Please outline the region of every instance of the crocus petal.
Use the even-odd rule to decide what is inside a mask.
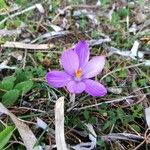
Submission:
[[[69,75],[63,71],[51,71],[47,73],[45,78],[48,83],[52,86],[57,88],[58,87],[64,87],[71,79],[70,75]]]
[[[74,49],[74,50],[77,54],[79,58],[79,64],[80,68],[84,67],[87,63],[89,59],[89,45],[86,41],[82,40],[83,41],[78,42]]]
[[[104,67],[105,63],[105,56],[97,56],[93,58],[92,58],[83,69],[83,74],[84,78],[91,78],[95,76],[101,72]]]
[[[73,75],[78,68],[79,66],[79,60],[78,56],[76,52],[72,50],[68,50],[64,52],[63,53],[61,58],[61,62],[63,67],[65,71],[71,75]]]
[[[84,82],[86,86],[86,87],[85,91],[90,95],[95,96],[103,96],[107,94],[107,91],[105,87],[101,84],[93,80],[89,79],[85,80]]]
[[[68,92],[75,93],[82,93],[85,89],[85,84],[82,82],[78,82],[71,80],[73,81],[70,81],[67,85],[67,89],[70,91]]]

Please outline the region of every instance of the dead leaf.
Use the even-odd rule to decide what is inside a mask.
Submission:
[[[45,12],[44,8],[41,3],[39,3],[35,5],[38,10],[40,13],[44,13]]]
[[[36,122],[37,126],[37,127],[42,128],[44,130],[49,131],[47,130],[46,130],[48,126],[43,120],[38,117],[37,118],[37,124]]]
[[[55,107],[55,137],[57,150],[67,150],[66,141],[65,143],[64,128],[64,97],[60,97],[56,102]]]
[[[14,114],[12,114],[1,102],[0,104],[0,112],[5,114],[9,116],[10,116],[10,117],[14,123],[20,134],[20,136],[21,136],[27,150],[39,150],[39,148],[37,147],[33,148],[37,140],[35,136],[28,126],[17,118]]]
[[[110,87],[109,86],[108,91],[115,94],[121,94],[123,90],[122,88],[114,87]]]
[[[91,142],[89,142],[83,143],[83,142],[74,146],[70,146],[75,150],[93,150],[96,146],[97,140],[97,136],[94,130],[92,125],[90,124],[85,124],[87,127],[89,131],[89,138]]]
[[[145,115],[147,124],[150,129],[150,107],[147,108],[145,108]]]
[[[13,35],[14,36],[22,34],[21,33],[21,29],[12,30],[2,29],[0,31],[0,37],[5,36],[12,36]]]
[[[50,67],[51,63],[51,60],[49,58],[45,57],[42,62],[42,65],[46,67]]]
[[[18,60],[19,61],[21,61],[23,58],[23,52],[21,51],[13,51],[11,54],[11,56]]]
[[[7,60],[3,61],[0,65],[0,71],[4,69],[10,69],[14,70],[18,68],[16,67],[12,67],[7,65],[9,60]]]

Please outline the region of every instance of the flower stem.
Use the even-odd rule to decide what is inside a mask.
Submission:
[[[70,94],[70,102],[71,106],[73,106],[75,102],[75,94]]]

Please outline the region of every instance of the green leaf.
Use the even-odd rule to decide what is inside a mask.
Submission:
[[[23,6],[27,3],[28,0],[15,0],[16,3]]]
[[[17,70],[16,73],[16,83],[20,83],[21,82],[26,81],[33,78],[32,72],[31,71],[27,71]]]
[[[89,123],[94,124],[98,123],[97,122],[97,118],[95,117],[91,117],[89,121]]]
[[[117,12],[113,12],[112,17],[111,23],[115,26],[119,24],[120,17],[118,13]]]
[[[136,132],[140,132],[141,130],[139,126],[135,124],[132,124],[131,126]]]
[[[83,113],[84,118],[87,120],[89,119],[89,111],[85,110]]]
[[[12,106],[17,100],[20,94],[20,91],[16,89],[12,89],[14,90],[7,91],[3,96],[2,99],[2,103],[6,106]]]
[[[15,129],[14,126],[8,126],[1,132],[0,133],[0,150],[2,150],[4,147],[8,142],[10,138],[11,137],[14,130]]]
[[[39,51],[36,55],[37,59],[41,62],[42,62],[44,58],[44,54],[40,52]]]
[[[19,90],[24,94],[31,90],[33,86],[33,81],[29,80],[30,81],[25,81],[17,84],[15,87],[15,89],[18,89]]]
[[[137,82],[138,81],[134,80],[132,82],[132,88],[137,88],[138,86],[137,87]]]
[[[145,78],[141,79],[138,81],[141,86],[146,86],[148,82],[149,81]]]
[[[0,9],[4,9],[5,8],[6,10],[7,6],[5,0],[0,0]]]
[[[144,6],[145,2],[145,0],[138,0],[138,4],[141,6]]]
[[[0,88],[5,90],[9,90],[13,89],[14,85],[14,81],[17,79],[13,76],[7,76],[9,77],[5,77],[0,84]]]
[[[122,124],[126,124],[125,118],[126,114],[124,112],[122,108],[117,108],[116,112],[117,110],[117,115],[120,120],[121,120]]]
[[[126,17],[127,16],[129,12],[128,9],[124,8],[120,8],[118,11],[120,17]]]
[[[118,73],[120,73],[119,76],[121,78],[126,78],[128,74],[127,70],[123,69]]]
[[[111,121],[107,121],[102,128],[102,131],[106,131],[105,130],[113,125]]]
[[[105,5],[110,3],[112,1],[108,0],[100,0],[102,6],[106,6]]]

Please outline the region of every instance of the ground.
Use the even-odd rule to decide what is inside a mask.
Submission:
[[[150,127],[149,118],[150,78],[150,5],[148,0],[137,0],[133,1],[119,0],[97,0],[79,0],[75,1],[71,0],[38,0],[13,0],[0,0],[0,42],[1,46],[0,51],[0,101],[7,109],[28,126],[29,126],[34,135],[38,140],[37,145],[51,149],[56,144],[55,135],[55,103],[60,97],[64,97],[64,120],[65,140],[69,148],[83,142],[88,142],[92,145],[92,140],[96,139],[95,150],[115,150],[140,149],[146,150],[150,149],[148,128]],[[106,63],[103,70],[95,79],[106,87],[108,91],[107,95],[103,97],[92,97],[85,93],[76,95],[74,107],[70,105],[70,94],[66,88],[61,88],[57,89],[48,85],[45,79],[46,73],[51,70],[61,70],[60,57],[63,51],[72,47],[80,40],[87,40],[90,45],[90,57],[102,55],[106,55]],[[11,150],[24,150],[26,145],[22,139],[17,129],[14,129],[14,123],[9,116],[10,115],[0,115],[0,149]],[[43,130],[37,123],[37,117],[45,122],[48,130]],[[92,148],[87,148],[87,150],[92,150]],[[88,128],[87,123],[92,129]]]

